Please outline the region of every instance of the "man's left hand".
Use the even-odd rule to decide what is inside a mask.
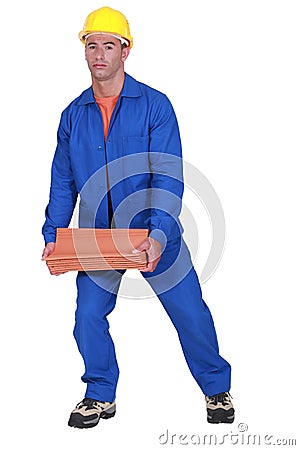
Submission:
[[[144,269],[140,269],[141,272],[153,272],[155,269],[161,257],[162,249],[162,247],[160,243],[156,240],[154,238],[148,237],[140,246],[136,248],[133,252],[137,252],[146,251],[146,252],[148,256],[148,263],[146,268]]]

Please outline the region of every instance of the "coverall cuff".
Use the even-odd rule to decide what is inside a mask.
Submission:
[[[45,245],[46,245],[51,242],[54,242],[55,244],[56,240],[56,233],[52,234],[52,233],[50,234],[44,235],[44,239]]]
[[[150,237],[156,240],[160,243],[162,248],[162,252],[163,252],[166,246],[167,242],[167,238],[165,234],[162,230],[158,229],[155,229],[150,232],[149,237]]]

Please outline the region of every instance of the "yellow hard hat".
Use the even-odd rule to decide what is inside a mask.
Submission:
[[[110,34],[120,39],[122,43],[125,39],[125,41],[131,49],[133,43],[133,39],[130,33],[129,23],[124,15],[120,12],[109,7],[103,7],[90,13],[86,19],[84,25],[83,30],[79,32],[79,38],[85,45],[85,42],[87,35],[97,33]]]

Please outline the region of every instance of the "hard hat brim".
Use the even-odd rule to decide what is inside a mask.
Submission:
[[[84,45],[86,44],[86,40],[88,36],[100,34],[101,35],[109,35],[114,37],[120,40],[122,45],[123,44],[125,43],[130,49],[132,47],[133,43],[132,39],[131,41],[121,36],[110,32],[98,31],[92,31],[90,32],[86,30],[83,30],[79,32],[78,36],[81,41]]]

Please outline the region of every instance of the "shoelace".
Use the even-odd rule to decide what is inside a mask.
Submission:
[[[231,395],[225,392],[223,393],[221,393],[214,396],[210,396],[209,398],[209,402],[215,405],[217,405],[217,403],[220,403],[225,406],[225,405],[229,403],[230,400],[229,397]]]
[[[96,401],[92,399],[88,398],[83,399],[80,403],[77,403],[79,404],[75,407],[79,408],[77,407],[82,407],[84,406],[88,408],[86,409],[91,409],[96,405]]]

